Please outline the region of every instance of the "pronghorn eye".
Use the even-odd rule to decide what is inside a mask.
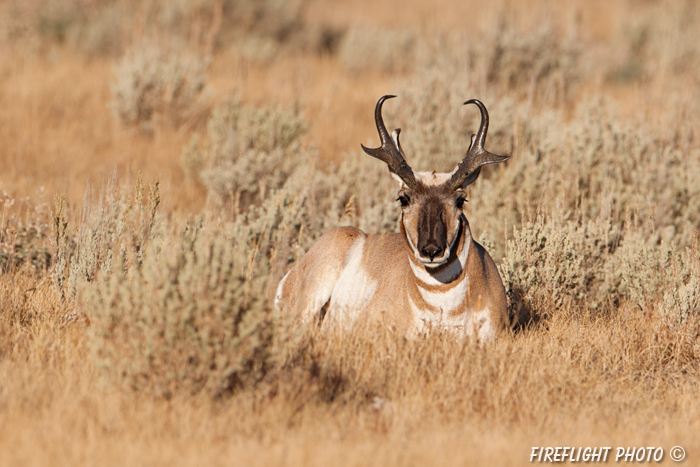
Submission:
[[[462,209],[463,205],[466,200],[466,198],[459,196],[456,201],[456,206],[458,209]]]
[[[409,198],[403,195],[402,195],[397,198],[397,201],[399,201],[401,205],[401,207],[405,207],[408,206],[409,202]]]

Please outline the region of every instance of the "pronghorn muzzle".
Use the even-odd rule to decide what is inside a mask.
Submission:
[[[436,199],[428,199],[422,207],[419,214],[418,223],[418,231],[417,248],[421,257],[432,262],[436,258],[441,258],[446,251],[447,247],[447,228],[443,203]]]

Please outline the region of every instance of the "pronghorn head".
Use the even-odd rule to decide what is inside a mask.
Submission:
[[[483,148],[488,129],[489,119],[487,110],[483,103],[475,99],[468,100],[465,104],[475,104],[479,107],[481,115],[481,125],[476,135],[472,135],[471,144],[464,158],[451,173],[415,172],[407,162],[399,141],[400,128],[395,130],[390,136],[383,121],[381,112],[384,101],[396,96],[388,95],[378,99],[375,110],[375,120],[382,145],[377,148],[362,147],[366,153],[387,163],[392,176],[400,182],[400,188],[397,200],[401,205],[402,213],[400,222],[402,231],[417,261],[428,268],[436,268],[447,263],[455,248],[466,223],[462,208],[466,199],[464,189],[478,178],[482,165],[506,161],[510,157],[491,154]]]

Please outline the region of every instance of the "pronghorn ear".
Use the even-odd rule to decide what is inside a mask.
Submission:
[[[462,189],[464,189],[471,184],[476,181],[480,173],[481,167],[477,167],[477,169],[470,173],[464,181],[459,187]],[[476,135],[472,135],[469,148],[467,152],[473,147]],[[452,172],[453,175],[460,169],[459,164]]]
[[[471,184],[476,181],[478,177],[480,174],[481,167],[479,167],[471,173],[461,185],[461,188],[464,189]]]

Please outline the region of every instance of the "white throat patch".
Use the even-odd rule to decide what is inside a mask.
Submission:
[[[450,316],[453,310],[463,303],[468,290],[469,280],[468,273],[459,279],[459,283],[452,284],[462,273],[466,267],[471,243],[471,236],[469,228],[463,225],[465,232],[464,247],[457,257],[442,271],[434,273],[423,267],[415,264],[409,260],[414,275],[418,280],[417,287],[422,299],[439,312],[435,313],[430,310],[420,309],[410,298],[411,306],[418,329],[426,330],[440,328],[463,333],[468,320],[469,314],[464,315]],[[421,287],[421,283],[426,285]]]

